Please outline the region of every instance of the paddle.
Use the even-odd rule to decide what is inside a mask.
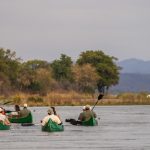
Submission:
[[[34,126],[36,124],[32,123],[21,123],[21,126]]]
[[[5,105],[13,102],[11,101],[6,101],[2,103],[0,103],[0,105]],[[5,110],[5,113],[10,113],[14,111],[8,110],[3,109]]]
[[[5,113],[9,113],[14,112],[16,111],[6,110],[5,109]]]
[[[5,110],[5,113],[18,112],[20,111],[20,109],[19,105],[15,105],[15,110]]]
[[[57,115],[55,107],[51,106],[51,107],[53,111],[54,115]]]
[[[11,103],[13,101],[5,101],[7,102],[0,103],[1,105],[5,105]]]
[[[104,94],[99,94],[98,98],[92,109],[92,112],[99,100],[101,100],[103,98]]]

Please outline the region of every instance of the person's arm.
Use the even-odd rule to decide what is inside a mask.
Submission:
[[[6,117],[4,121],[4,124],[7,125],[11,125],[11,124],[7,117]]]
[[[44,126],[46,124],[45,117],[42,121],[41,119],[41,125]]]
[[[50,117],[49,116],[46,116],[46,118],[45,116],[43,120],[41,120],[41,125],[44,126],[48,121]]]
[[[95,112],[93,112],[93,113],[94,118],[98,117],[97,116]]]
[[[56,116],[60,119],[58,120],[61,120],[60,115],[57,114]]]
[[[82,121],[83,119],[83,113],[80,113],[78,119],[78,120]]]
[[[22,116],[22,110],[20,111],[18,111],[18,117],[17,115],[18,118]]]

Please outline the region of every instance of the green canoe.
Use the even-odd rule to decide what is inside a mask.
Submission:
[[[18,118],[18,117],[9,118],[9,121],[12,123],[32,123],[33,122],[32,115],[30,112],[29,115],[25,117]]]
[[[47,122],[45,126],[42,126],[42,131],[53,132],[60,131],[64,131],[64,127],[63,124],[59,125],[51,120],[50,118],[48,122],[48,124]]]
[[[0,130],[9,130],[10,129],[10,125],[4,125],[1,121],[0,124]]]
[[[83,121],[82,124],[84,126],[94,126],[98,125],[98,124],[97,120],[93,117],[92,117],[87,121]]]

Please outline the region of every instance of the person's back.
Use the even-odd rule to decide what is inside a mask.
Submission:
[[[19,117],[24,117],[28,116],[31,112],[28,108],[27,110],[27,104],[24,104],[24,108],[20,111],[19,112]]]
[[[18,116],[20,111],[20,109],[19,105],[15,105],[14,109],[15,107],[15,111],[11,112],[11,116],[13,117],[14,116]]]
[[[55,114],[61,121],[60,115],[56,113],[56,111],[55,107],[52,106],[51,108],[53,111],[54,116]]]
[[[6,115],[3,114],[4,111],[1,107],[0,109],[0,120],[3,124],[8,125],[10,125],[10,123]]]
[[[54,122],[58,124],[61,124],[61,121],[58,116],[53,114],[53,110],[51,109],[48,110],[48,115],[45,117],[44,118],[42,121],[41,125],[42,123],[42,127],[43,126],[47,123],[50,118],[53,122]]]
[[[86,121],[90,119],[92,117],[96,118],[96,116],[95,112],[91,111],[90,105],[85,105],[87,106],[83,106],[83,112],[80,113],[78,119],[79,120],[71,119],[67,119],[64,121],[69,122],[73,125],[79,125],[77,124],[81,125],[82,123],[82,121]]]
[[[82,121],[84,117],[85,107],[84,105],[82,110],[84,111],[80,113],[78,119],[80,121]]]
[[[86,121],[90,119],[92,117],[96,118],[96,113],[90,110],[90,106],[88,105],[86,105],[85,110],[83,114],[83,116],[82,121]]]
[[[4,121],[6,117],[4,114],[0,113],[0,121],[4,122]]]

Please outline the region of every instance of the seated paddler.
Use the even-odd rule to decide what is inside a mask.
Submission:
[[[82,121],[86,121],[90,119],[92,117],[96,118],[97,116],[95,112],[93,111],[92,110],[90,105],[86,105],[85,107],[85,111],[84,109],[83,113],[80,114],[78,120]]]
[[[28,109],[28,105],[25,103],[23,107],[23,109],[18,112],[20,114],[17,116],[21,117],[25,117],[27,116],[32,112]]]
[[[91,105],[86,105],[85,107],[84,105],[82,111],[79,115],[78,120],[72,119],[67,119],[64,121],[69,122],[73,125],[81,125],[83,121],[87,121],[90,120],[91,116],[92,117],[96,118],[97,116],[95,112],[93,111],[92,110],[90,106]]]
[[[20,109],[19,105],[15,105],[14,108],[16,110],[12,111],[11,112],[8,116],[11,117],[9,118],[19,116],[20,110]]]
[[[1,122],[5,125],[10,125],[10,123],[7,117],[4,113],[4,109],[2,108],[0,108],[0,122]]]
[[[53,108],[49,108],[47,112],[48,113],[47,116],[45,116],[41,122],[41,125],[44,126],[45,126],[45,125],[49,120],[50,119],[54,122],[58,124],[58,125],[61,124],[62,124],[62,123],[58,116],[56,115],[54,115],[54,113],[52,109]]]

